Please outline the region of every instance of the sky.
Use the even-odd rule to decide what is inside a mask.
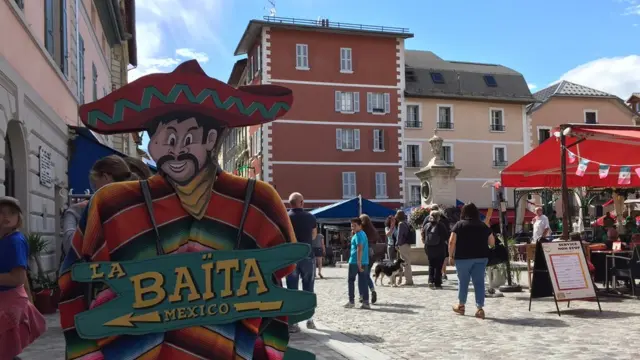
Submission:
[[[403,27],[408,28],[416,36],[405,43],[405,49],[428,50],[447,60],[480,62],[504,65],[522,73],[533,92],[563,79],[611,93],[626,100],[632,92],[640,92],[640,0],[541,0],[533,1],[511,0],[212,0],[136,0],[136,16],[138,56],[138,67],[129,71],[129,81],[149,73],[172,71],[177,64],[189,59],[197,59],[209,76],[227,81],[233,65],[240,57],[234,57],[233,53],[249,21],[267,16],[274,2],[277,17],[309,19],[326,18],[336,22]],[[146,135],[142,148],[146,150]]]

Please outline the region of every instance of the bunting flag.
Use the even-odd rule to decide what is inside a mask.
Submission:
[[[569,151],[568,150],[569,158],[569,163],[575,163],[576,159],[577,158],[575,154]]]
[[[582,177],[586,173],[587,167],[590,161],[586,159],[580,159],[580,161],[576,171],[576,175]]]
[[[627,166],[622,166],[620,169],[618,180],[618,184],[621,185],[629,185],[631,182],[631,167]]]
[[[600,179],[603,179],[607,177],[609,173],[610,166],[605,164],[600,164],[599,167],[599,175]]]

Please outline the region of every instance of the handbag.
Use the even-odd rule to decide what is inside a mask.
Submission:
[[[489,249],[489,253],[487,266],[493,266],[507,262],[509,260],[509,256],[508,251],[505,245],[500,240],[496,239],[495,246]]]

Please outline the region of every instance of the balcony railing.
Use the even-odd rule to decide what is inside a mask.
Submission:
[[[334,22],[327,19],[320,19],[316,20],[291,18],[270,16],[264,16],[263,18],[266,22],[294,25],[301,25],[331,28],[353,30],[369,31],[376,32],[391,33],[410,34],[409,29],[407,28],[382,26],[357,24]]]
[[[450,130],[454,129],[454,125],[453,122],[447,121],[445,122],[437,122],[437,128],[440,129],[450,129]]]
[[[491,124],[490,127],[490,131],[505,131],[506,127],[505,125],[501,124]]]
[[[405,123],[405,127],[408,128],[422,128],[422,122],[418,121],[408,121]]]
[[[494,160],[493,163],[493,167],[506,167],[508,164],[509,163],[505,160]]]
[[[406,161],[406,167],[411,168],[421,168],[422,166],[422,162],[417,160],[410,160]]]

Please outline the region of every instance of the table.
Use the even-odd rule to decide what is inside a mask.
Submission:
[[[615,265],[616,257],[623,256],[631,258],[632,250],[622,250],[618,251],[608,250],[595,250],[591,251],[593,262],[592,262],[596,268],[596,282],[600,282],[604,283],[606,287],[606,291],[610,291],[609,284],[613,282],[613,288],[612,290],[616,291],[616,282],[615,277],[609,278],[609,259],[613,260],[611,264],[613,268]],[[605,269],[604,276],[603,280],[599,275],[603,274],[598,269],[598,265],[602,265]],[[604,255],[604,266],[601,260]],[[594,261],[597,257],[600,261]],[[594,259],[593,255],[597,255]],[[597,281],[602,280],[604,281]]]

